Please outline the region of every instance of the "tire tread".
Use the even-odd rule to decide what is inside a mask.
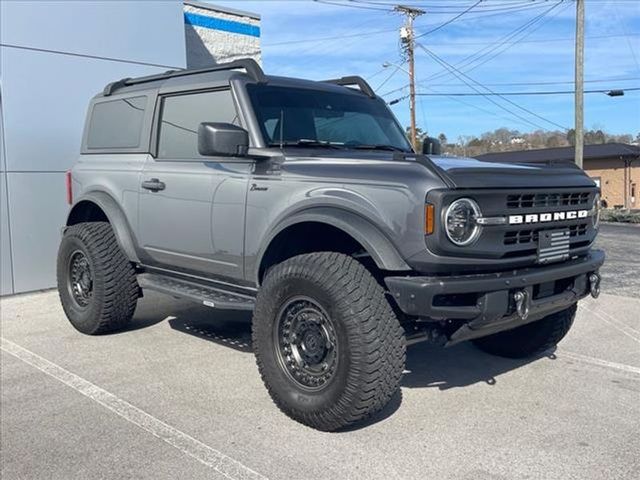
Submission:
[[[257,364],[262,378],[274,402],[283,413],[307,425],[322,430],[333,431],[362,420],[381,410],[398,390],[405,363],[405,345],[404,332],[387,300],[383,289],[361,263],[346,255],[333,252],[318,252],[294,257],[273,268],[269,273],[257,297],[253,328],[253,340]],[[357,367],[349,373],[343,393],[337,402],[324,410],[311,413],[294,408],[283,400],[281,393],[271,386],[262,356],[258,348],[258,336],[264,334],[261,324],[265,321],[260,312],[269,301],[269,286],[277,285],[280,281],[293,276],[316,282],[336,300],[336,308],[349,313],[349,317],[355,324],[356,328],[347,329],[349,345]]]

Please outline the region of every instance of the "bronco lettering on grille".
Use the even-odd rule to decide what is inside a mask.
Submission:
[[[510,215],[507,222],[511,225],[523,224],[540,223],[550,222],[571,220],[587,218],[589,215],[589,210],[576,210],[572,211],[567,211],[547,213],[538,213],[522,215]]]

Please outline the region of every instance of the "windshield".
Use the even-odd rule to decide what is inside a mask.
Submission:
[[[404,133],[389,110],[383,102],[363,95],[263,85],[248,85],[247,88],[259,123],[266,141],[271,146],[285,145],[290,146],[310,146],[314,147],[394,150],[410,152],[411,148]]]

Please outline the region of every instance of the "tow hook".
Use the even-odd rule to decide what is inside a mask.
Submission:
[[[513,298],[515,302],[516,306],[516,312],[521,319],[524,320],[528,317],[530,308],[530,297],[527,291],[522,290],[514,293]]]
[[[601,278],[599,274],[597,273],[591,273],[588,278],[589,279],[589,283],[590,293],[591,295],[594,299],[599,297],[600,293],[600,286]]]

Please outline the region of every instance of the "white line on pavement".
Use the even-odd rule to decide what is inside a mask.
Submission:
[[[610,317],[610,319],[605,318],[601,313],[595,311],[581,305],[579,305],[579,308],[588,312],[594,315],[603,321],[611,325],[625,335],[639,343],[640,343],[640,337],[633,328],[629,327],[623,323]]]
[[[115,413],[129,422],[134,424],[184,453],[232,480],[267,480],[264,476],[252,470],[241,463],[167,424],[94,384],[30,351],[0,336],[0,348],[6,352],[48,375],[63,383]]]
[[[619,320],[609,313],[605,311],[601,310],[599,310],[596,312],[608,318],[613,322],[617,323],[623,326],[630,331],[639,336],[640,336],[640,330],[631,326],[626,324],[620,320]],[[583,308],[590,311],[595,313],[596,311],[591,309],[587,307],[581,306]]]
[[[594,357],[566,351],[562,350],[557,353],[557,358],[563,358],[563,357],[590,364],[636,374],[640,375],[640,368],[629,365],[612,362]]]

